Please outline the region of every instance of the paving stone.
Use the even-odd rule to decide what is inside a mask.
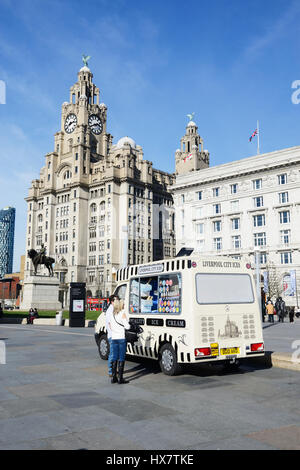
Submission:
[[[261,431],[252,433],[248,435],[251,439],[255,439],[262,443],[269,444],[277,449],[284,450],[300,450],[300,426],[292,425],[276,428],[268,429]]]

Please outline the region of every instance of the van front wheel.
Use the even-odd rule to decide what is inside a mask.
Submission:
[[[180,364],[178,364],[177,359],[177,357],[174,349],[171,344],[164,344],[160,350],[159,358],[159,362],[161,370],[164,374],[172,376],[180,373],[182,368]]]
[[[101,336],[98,343],[99,356],[100,354],[101,359],[106,360],[108,359],[110,348],[108,340],[106,334],[102,335]]]

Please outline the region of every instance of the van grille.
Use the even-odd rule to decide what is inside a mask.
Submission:
[[[254,316],[253,314],[249,314],[249,315],[244,314],[243,317],[243,335],[245,339],[252,339],[256,337],[255,324]]]
[[[209,342],[210,343],[215,342],[215,332],[214,317],[208,316],[210,317],[201,317],[201,334],[202,342],[205,343]]]

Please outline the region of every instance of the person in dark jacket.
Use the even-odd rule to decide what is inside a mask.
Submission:
[[[289,316],[290,322],[294,322],[295,308],[296,307],[291,306],[289,309]]]
[[[276,300],[275,306],[276,312],[278,316],[278,322],[284,322],[285,310],[285,303],[281,297],[277,297],[279,298]]]

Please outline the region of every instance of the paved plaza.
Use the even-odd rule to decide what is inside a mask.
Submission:
[[[300,449],[300,413],[299,409],[300,373],[292,370],[256,364],[242,366],[238,372],[225,372],[218,366],[187,367],[183,375],[173,377],[163,376],[156,363],[149,361],[126,361],[126,377],[131,382],[127,385],[111,384],[107,374],[107,363],[99,358],[94,338],[94,328],[72,328],[51,326],[0,324],[0,338],[6,344],[6,364],[0,364],[1,379],[0,388],[0,449],[65,449],[146,450],[165,449],[172,450],[227,449]],[[300,337],[300,319],[292,324],[264,324],[264,336],[267,350],[293,354],[292,344]]]

